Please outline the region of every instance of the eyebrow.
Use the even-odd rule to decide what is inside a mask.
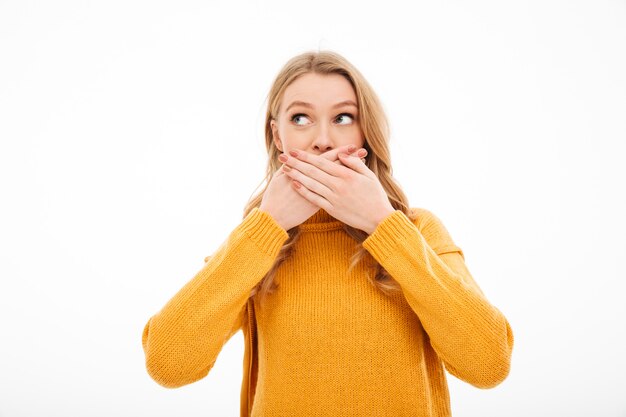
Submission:
[[[314,107],[311,103],[300,101],[294,101],[286,108],[285,112],[286,112],[292,107],[298,105],[305,107],[311,108],[315,108]],[[353,106],[358,108],[357,104],[354,101],[350,100],[346,100],[336,104],[331,108],[336,108],[344,106]]]

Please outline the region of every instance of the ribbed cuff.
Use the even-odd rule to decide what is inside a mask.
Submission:
[[[373,233],[368,236],[362,243],[362,246],[372,254],[377,260],[385,260],[402,241],[418,231],[416,227],[404,213],[400,210],[396,210],[390,214],[379,223]]]
[[[243,220],[239,226],[240,230],[247,234],[256,244],[261,250],[271,257],[276,257],[285,241],[289,238],[288,234],[276,221],[270,214],[261,210],[257,207],[254,207]]]

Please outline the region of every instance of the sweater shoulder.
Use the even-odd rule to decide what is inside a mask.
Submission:
[[[411,207],[409,210],[409,216],[407,216],[418,229],[422,232],[434,232],[442,226],[444,225],[439,218],[431,210],[421,207]]]
[[[430,210],[422,207],[410,207],[411,214],[410,218],[412,222],[418,229],[436,253],[440,254],[450,252],[460,252],[463,257],[463,252],[453,239],[448,229],[440,217]]]

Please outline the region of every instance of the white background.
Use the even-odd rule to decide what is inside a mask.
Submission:
[[[172,391],[153,382],[145,371],[141,337],[144,324],[203,266],[203,262],[241,221],[244,204],[263,179],[266,158],[262,128],[267,94],[274,77],[287,59],[306,50],[331,49],[345,56],[363,73],[380,97],[390,120],[393,172],[415,207],[425,207],[440,217],[466,256],[466,263],[491,302],[507,315],[516,337],[510,377],[494,389],[484,391],[448,376],[454,416],[626,416],[625,236],[626,44],[626,1],[542,1],[338,2],[121,1],[0,1],[0,416],[238,416],[244,337],[240,331],[225,346],[206,379]]]

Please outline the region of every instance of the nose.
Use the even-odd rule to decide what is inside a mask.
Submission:
[[[324,153],[332,149],[333,149],[333,142],[330,136],[330,129],[327,123],[320,123],[319,126],[320,126],[315,135],[313,143],[313,149],[320,154]]]

